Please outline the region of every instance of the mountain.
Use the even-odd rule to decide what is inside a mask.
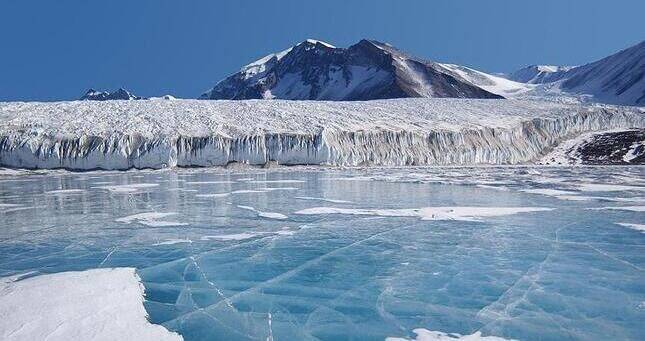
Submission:
[[[591,95],[597,101],[615,104],[638,105],[645,105],[645,40],[636,45],[609,56],[598,61],[575,68],[567,72],[561,85],[562,89],[571,93]]]
[[[645,41],[642,42],[597,61],[576,67],[555,67],[533,66],[522,69],[512,74],[509,78],[513,80],[529,83],[545,83],[547,91],[564,93],[589,98],[594,101],[612,104],[645,106]]]
[[[518,82],[532,84],[539,84],[548,83],[560,80],[566,73],[568,71],[574,68],[570,66],[537,65],[531,65],[516,71],[509,75],[508,79]]]
[[[243,67],[240,71],[217,83],[214,88],[201,95],[199,99],[271,99],[310,100],[366,100],[411,97],[497,98],[504,96],[487,90],[464,78],[462,74],[444,65],[410,56],[387,44],[371,40],[363,40],[347,48],[339,48],[327,43],[315,40],[307,40],[281,52],[271,54]]]
[[[109,100],[140,100],[145,98],[137,96],[122,88],[120,88],[114,92],[102,91],[97,91],[93,89],[89,89],[80,99],[81,100],[104,101]]]

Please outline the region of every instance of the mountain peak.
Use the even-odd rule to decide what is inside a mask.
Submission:
[[[563,78],[566,72],[574,68],[570,66],[544,65],[536,65],[527,66],[512,73],[507,78],[513,81],[531,84],[539,84],[557,81]]]
[[[103,101],[110,100],[139,100],[144,98],[134,95],[130,92],[124,88],[120,88],[113,92],[103,91],[98,91],[90,87],[86,92],[80,99],[81,100]]]
[[[328,48],[336,48],[335,46],[326,42],[320,40],[312,39],[306,39],[306,40],[299,44],[298,45],[302,44],[321,45]]]
[[[243,67],[239,72],[230,76],[216,84],[211,90],[201,95],[199,99],[256,99],[329,100],[363,100],[410,97],[502,98],[501,96],[487,91],[452,71],[430,62],[407,55],[390,45],[374,40],[363,39],[348,48],[339,48],[318,40],[308,39],[290,48],[278,53],[271,54]]]

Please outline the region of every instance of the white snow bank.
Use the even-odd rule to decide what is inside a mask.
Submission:
[[[477,221],[481,218],[502,216],[522,213],[544,211],[552,210],[552,208],[536,207],[467,207],[430,207],[410,209],[359,209],[328,207],[317,207],[305,209],[295,212],[295,214],[306,215],[320,215],[331,214],[354,215],[362,215],[392,217],[417,217],[423,220],[449,220],[472,221]]]
[[[453,341],[457,340],[464,341],[504,341],[513,340],[494,336],[482,336],[481,332],[478,331],[472,334],[468,335],[462,335],[454,333],[447,333],[439,331],[432,331],[425,329],[421,328],[417,328],[412,331],[417,335],[414,341]],[[392,337],[388,337],[385,341],[410,341],[409,339]]]
[[[157,101],[83,101],[42,103],[9,102],[0,104],[0,166],[31,168],[103,169],[158,168],[181,166],[222,166],[234,162],[253,165],[263,165],[272,162],[284,165],[334,165],[345,166],[378,165],[514,164],[531,162],[563,140],[591,131],[640,127],[645,127],[645,118],[640,108],[592,106],[521,100],[486,100],[430,98],[413,98],[359,102],[291,101],[215,101],[193,100]]]
[[[37,276],[18,281],[0,281],[0,339],[7,341],[14,340],[30,341],[35,340],[107,340],[183,340],[181,336],[162,327],[148,322],[143,303],[144,290],[134,268],[117,268],[113,269],[96,269],[79,272],[68,272]]]

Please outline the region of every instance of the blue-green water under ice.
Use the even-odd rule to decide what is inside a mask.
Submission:
[[[594,167],[565,169],[553,168],[492,167],[488,168],[434,168],[338,170],[324,169],[236,170],[181,169],[164,171],[19,173],[0,175],[0,277],[33,271],[38,274],[106,267],[136,267],[146,289],[146,308],[152,321],[180,333],[187,340],[381,340],[389,336],[413,338],[415,328],[468,335],[474,333],[526,340],[643,339],[645,315],[645,234],[637,229],[645,223],[645,168]],[[549,208],[553,210],[448,220],[424,220],[418,215],[404,216],[402,208],[484,206],[494,212],[497,207]],[[302,210],[322,207],[342,209],[343,214],[297,214]]]

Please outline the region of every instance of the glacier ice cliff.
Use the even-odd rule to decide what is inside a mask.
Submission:
[[[271,100],[223,101],[184,100],[168,101],[111,101],[103,102],[81,101],[44,103],[16,102],[0,103],[0,166],[22,168],[62,168],[74,170],[183,167],[188,166],[223,166],[233,163],[256,165],[275,163],[282,165],[383,166],[491,164],[517,164],[534,162],[562,141],[587,132],[614,129],[645,128],[644,108],[596,105],[591,106],[540,101],[414,98],[357,102],[292,101]]]

